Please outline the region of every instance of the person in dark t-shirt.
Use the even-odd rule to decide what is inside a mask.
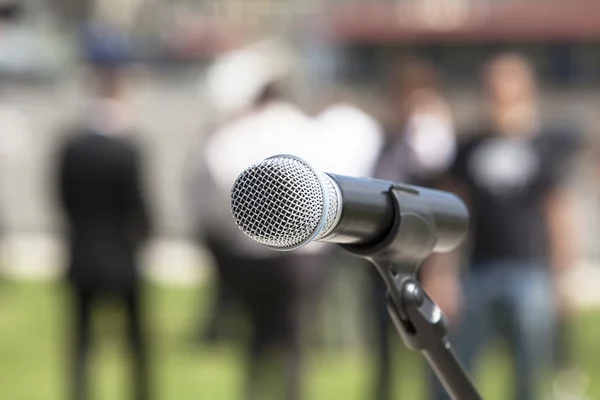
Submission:
[[[442,256],[427,265],[423,274],[424,286],[449,319],[453,344],[466,368],[471,372],[484,345],[497,333],[506,339],[514,357],[515,400],[528,400],[540,398],[537,392],[539,375],[550,360],[556,306],[558,277],[573,264],[571,246],[570,211],[566,181],[567,164],[570,154],[568,142],[573,133],[541,122],[536,101],[536,88],[534,74],[529,64],[520,55],[503,53],[492,60],[485,72],[486,99],[488,103],[488,122],[459,146],[446,183],[449,189],[460,195],[468,205],[471,218],[470,239],[466,253],[470,268],[463,280],[458,280],[457,268],[452,268],[450,258]],[[438,382],[435,392],[435,399],[448,398]]]
[[[563,182],[561,171],[556,167],[557,158],[561,156],[561,149],[553,148],[551,132],[531,138],[519,139],[501,137],[491,128],[481,132],[459,148],[456,160],[450,172],[454,178],[466,189],[472,217],[472,240],[471,262],[474,268],[482,268],[491,262],[502,260],[516,260],[530,262],[549,262],[549,242],[545,203],[547,197],[560,188]]]

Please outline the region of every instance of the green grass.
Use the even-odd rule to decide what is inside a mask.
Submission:
[[[63,286],[57,283],[22,283],[8,282],[0,285],[0,400],[61,400],[66,398],[66,353],[69,337],[68,298]],[[153,350],[154,391],[158,399],[177,400],[194,399],[231,400],[240,398],[244,376],[243,363],[236,348],[230,345],[213,348],[194,348],[187,342],[188,334],[196,320],[199,307],[205,307],[208,290],[201,296],[197,290],[151,287],[149,304]],[[309,359],[307,389],[309,400],[328,400],[333,399],[356,400],[369,399],[369,384],[371,366],[365,354],[358,350],[347,355],[312,351]],[[112,400],[125,399],[124,392],[128,387],[128,372],[122,336],[122,325],[111,309],[106,309],[97,317],[95,329],[97,350],[92,368],[93,375],[92,386],[96,400]],[[576,339],[577,356],[581,365],[592,378],[600,376],[600,313],[585,313],[576,321]],[[398,349],[397,388],[398,398],[413,399],[425,398],[425,384],[421,378],[424,365],[419,355],[402,349],[399,342]],[[491,351],[479,380],[485,399],[509,399],[507,380],[509,365],[499,351]],[[591,393],[600,398],[600,379],[592,382]]]

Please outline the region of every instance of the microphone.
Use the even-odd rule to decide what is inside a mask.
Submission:
[[[452,399],[481,399],[469,376],[460,363],[446,337],[447,330],[442,312],[420,286],[414,275],[421,262],[433,252],[449,251],[456,247],[466,235],[468,228],[468,213],[464,203],[457,197],[450,193],[380,180],[352,177],[320,172],[301,159],[291,155],[278,155],[254,164],[241,173],[232,187],[231,208],[236,223],[245,234],[254,240],[276,250],[294,250],[313,241],[338,243],[350,253],[371,261],[380,273],[387,288],[387,309],[398,332],[408,348],[421,351]]]
[[[233,185],[231,196],[231,210],[236,223],[241,230],[252,239],[275,250],[286,251],[296,249],[314,241],[338,243],[354,249],[376,246],[390,240],[402,240],[404,249],[418,249],[419,255],[428,255],[431,251],[444,252],[454,249],[466,236],[469,218],[466,206],[457,196],[446,192],[368,178],[358,178],[320,172],[300,158],[290,155],[277,155],[254,164],[243,171]]]

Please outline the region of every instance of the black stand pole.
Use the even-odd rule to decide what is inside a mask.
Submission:
[[[413,188],[396,185],[390,189],[393,196],[396,208],[393,229],[386,239],[372,246],[364,246],[346,245],[342,247],[354,255],[370,260],[379,271],[388,289],[388,311],[398,332],[409,349],[421,351],[452,399],[457,400],[482,400],[471,379],[458,360],[446,337],[447,333],[445,320],[440,308],[428,297],[414,277],[420,264],[434,249],[436,241],[436,227],[431,211],[424,207]]]
[[[396,327],[406,346],[413,350],[421,351],[451,397],[456,400],[477,400],[481,398],[468,375],[458,360],[451,346],[446,337],[446,327],[442,312],[420,287],[417,281],[409,277],[402,278],[398,276],[393,281],[397,282],[394,289],[396,296],[388,295],[388,311]],[[395,303],[393,297],[400,297],[400,304]]]

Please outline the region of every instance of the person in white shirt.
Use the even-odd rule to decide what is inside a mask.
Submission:
[[[189,197],[195,211],[200,239],[213,254],[217,268],[219,297],[205,333],[209,339],[217,336],[218,320],[231,304],[241,302],[246,307],[255,329],[249,348],[248,399],[265,398],[259,383],[265,371],[264,356],[272,348],[282,346],[286,367],[271,372],[285,372],[285,394],[278,397],[293,400],[302,398],[301,335],[305,312],[313,310],[325,280],[327,255],[332,246],[322,243],[314,243],[291,253],[275,252],[247,238],[236,226],[229,209],[229,197],[232,185],[240,173],[253,163],[278,154],[291,154],[301,157],[321,171],[360,176],[369,175],[381,147],[381,132],[374,119],[350,104],[340,103],[331,105],[316,118],[311,118],[285,96],[282,83],[292,73],[293,59],[286,47],[274,42],[264,42],[221,56],[209,70],[201,88],[202,92],[208,93],[216,118],[223,123],[208,140],[202,154],[196,156],[197,171],[203,171],[203,184],[197,173],[188,184]]]
[[[229,209],[229,198],[232,185],[239,174],[247,167],[270,156],[284,153],[299,156],[325,172],[352,173],[357,171],[346,167],[357,161],[346,151],[342,151],[343,129],[333,129],[331,134],[324,134],[326,124],[310,117],[285,97],[282,83],[291,71],[291,63],[283,47],[273,42],[265,42],[222,56],[209,71],[203,89],[210,97],[217,118],[224,123],[208,140],[202,154],[196,155],[198,168],[187,185],[190,202],[195,210],[200,241],[209,249],[215,259],[219,297],[205,333],[210,338],[217,336],[215,326],[229,306],[242,303],[254,327],[249,346],[248,382],[246,392],[247,399],[263,399],[265,395],[261,382],[263,377],[283,375],[285,391],[275,397],[293,400],[302,399],[302,363],[301,332],[306,325],[305,312],[314,306],[322,287],[327,269],[324,264],[328,244],[314,243],[293,252],[276,252],[256,243],[244,235],[235,224]],[[283,368],[266,362],[266,355],[272,350],[278,350],[284,361]],[[197,173],[202,172],[203,182]]]

